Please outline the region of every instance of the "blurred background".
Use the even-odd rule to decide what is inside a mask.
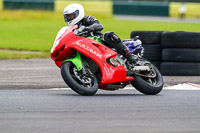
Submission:
[[[53,44],[56,35],[60,28],[66,25],[63,18],[63,9],[70,3],[81,3],[85,9],[86,15],[93,15],[103,24],[104,28],[103,32],[109,31],[113,31],[123,39],[130,38],[130,33],[134,30],[178,31],[200,32],[200,0],[129,0],[61,0],[0,0],[0,59],[36,58],[50,58],[50,50]]]

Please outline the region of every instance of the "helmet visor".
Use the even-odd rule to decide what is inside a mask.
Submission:
[[[75,19],[79,14],[79,10],[76,10],[75,12],[68,14],[64,14],[64,16],[65,22],[69,22]]]

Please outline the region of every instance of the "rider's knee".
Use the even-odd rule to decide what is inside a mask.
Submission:
[[[104,32],[103,39],[106,43],[107,43],[111,45],[115,45],[116,44],[121,43],[121,39],[113,32],[106,32],[105,34]]]

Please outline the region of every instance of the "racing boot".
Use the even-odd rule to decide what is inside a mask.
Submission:
[[[119,42],[117,46],[118,46],[117,52],[122,55],[125,57],[123,58],[125,58],[132,64],[136,64],[136,63],[138,60],[138,56],[129,51],[128,47],[121,42]]]
[[[118,42],[117,48],[117,52],[122,55],[125,57],[123,58],[125,58],[132,64],[136,64],[136,63],[138,60],[138,56],[129,51],[128,47],[127,46],[122,43],[124,42]]]
[[[128,52],[128,48],[125,53],[126,53],[125,56],[126,59],[132,64],[136,64],[136,63],[138,60],[138,56],[135,55],[129,51]]]

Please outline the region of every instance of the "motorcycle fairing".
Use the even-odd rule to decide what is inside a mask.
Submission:
[[[101,80],[99,86],[99,88],[104,88],[107,84],[120,82],[124,82],[134,80],[134,78],[126,75],[126,70],[124,66],[118,63],[118,66],[115,67],[109,64],[105,61],[109,58],[116,58],[117,53],[104,45],[92,39],[77,36],[71,31],[66,30],[67,34],[63,36],[62,37],[59,42],[59,45],[56,46],[54,50],[51,54],[52,58],[55,62],[58,67],[61,67],[61,63],[65,60],[71,58],[74,52],[74,50],[76,50],[88,57],[97,63],[100,69],[101,73]]]
[[[126,70],[123,65],[120,65],[119,62],[117,67],[111,66],[113,65],[108,64],[106,60],[109,58],[116,58],[117,53],[112,50],[104,45],[98,42],[91,39],[85,38],[78,40],[75,42],[69,45],[69,47],[76,50],[80,52],[86,56],[90,58],[97,63],[100,68],[102,79],[101,77],[101,81],[100,86],[106,84],[129,81],[133,80],[133,78],[131,77],[127,77],[126,74]]]

